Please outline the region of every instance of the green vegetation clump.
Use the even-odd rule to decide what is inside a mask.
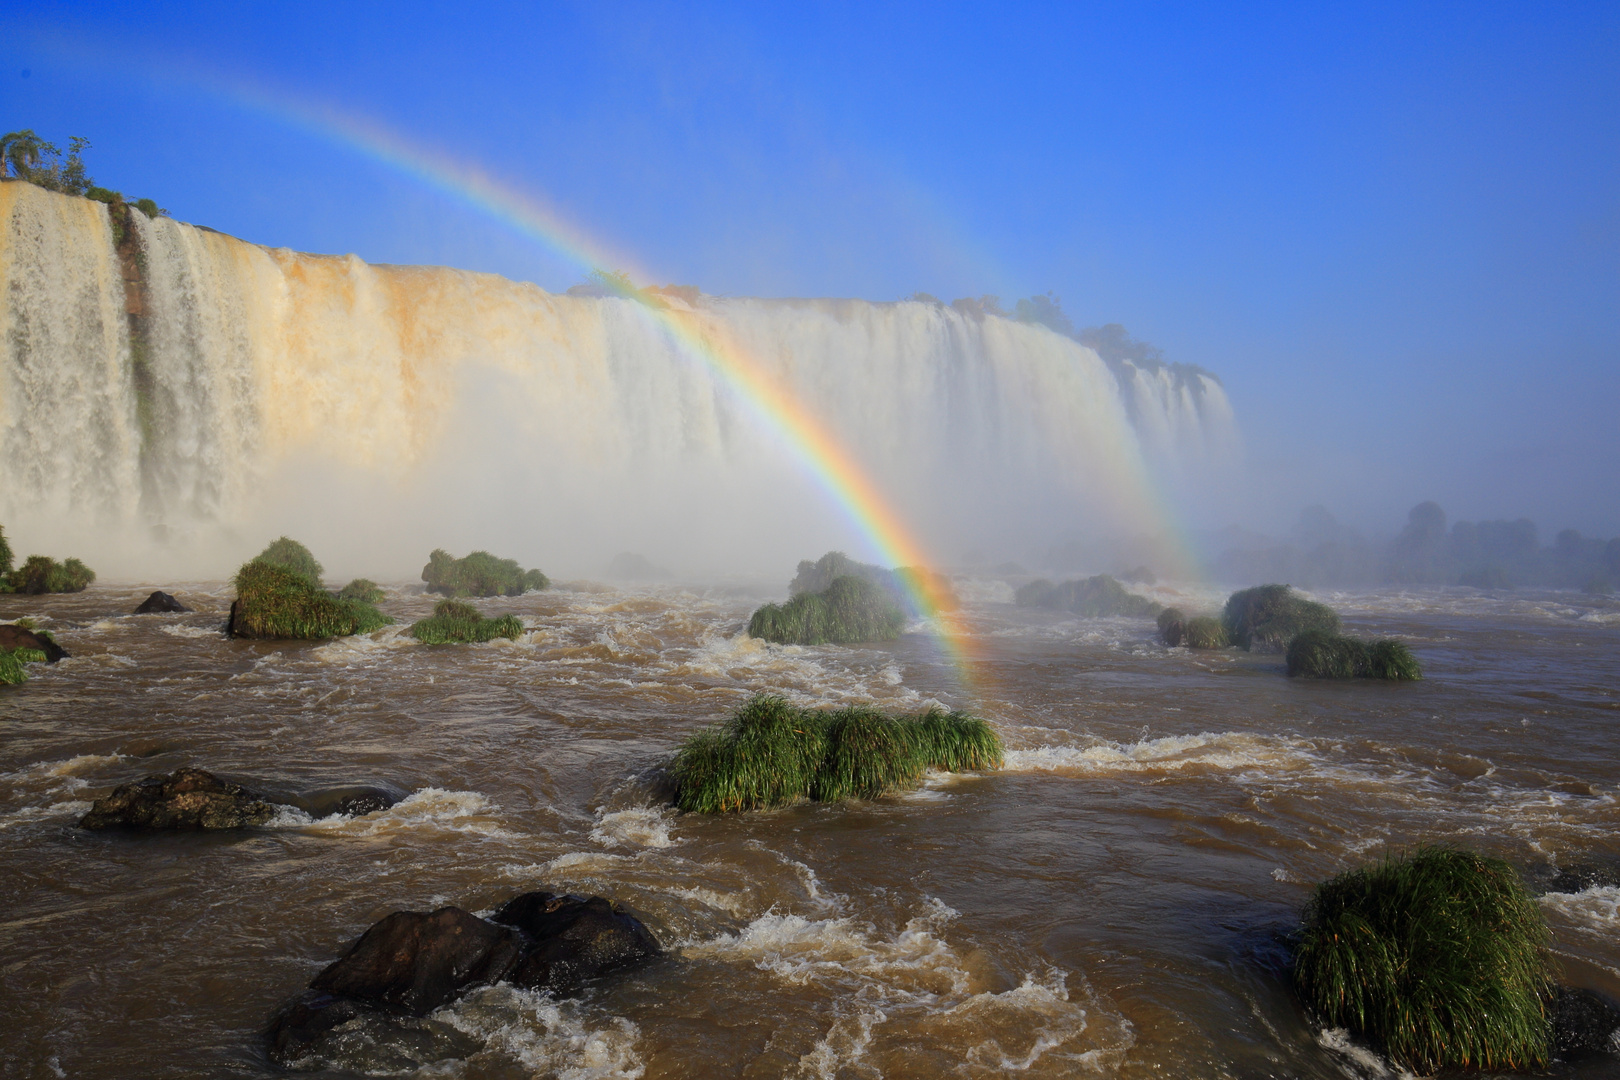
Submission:
[[[550,582],[546,575],[537,569],[524,571],[515,560],[499,558],[485,551],[475,551],[459,560],[442,549],[434,549],[422,572],[422,579],[428,584],[428,591],[456,597],[518,596],[529,590],[542,590],[549,587]]]
[[[373,581],[363,578],[359,578],[352,581],[337,593],[340,599],[360,601],[366,603],[375,604],[384,599],[384,591]]]
[[[60,563],[46,556],[32,555],[24,563],[6,576],[7,591],[33,595],[48,593],[68,593],[82,591],[97,578],[95,572],[77,558],[69,558]]]
[[[1421,679],[1421,668],[1407,646],[1398,640],[1386,639],[1369,642],[1323,631],[1307,631],[1296,636],[1287,649],[1287,675],[1336,679],[1369,678],[1396,681]]]
[[[1423,1076],[1450,1067],[1491,1071],[1539,1068],[1547,1063],[1550,1037],[1549,1003],[1552,992],[1546,949],[1549,934],[1538,906],[1508,862],[1463,851],[1430,847],[1338,876],[1318,886],[1308,906],[1295,959],[1294,982],[1304,1000],[1329,1027],[1342,1027],[1370,1041],[1393,1062]]]
[[[1288,585],[1268,584],[1233,593],[1226,604],[1222,621],[1232,643],[1245,649],[1282,650],[1298,635],[1308,630],[1318,630],[1336,634],[1341,630],[1338,614],[1325,605],[1296,596]]]
[[[0,685],[16,685],[26,682],[27,674],[24,664],[34,662],[46,662],[47,658],[44,652],[32,649],[19,649],[15,650],[0,650]]]
[[[1044,579],[1031,582],[1016,591],[1015,600],[1018,605],[1069,611],[1087,617],[1122,616],[1151,617],[1159,615],[1163,609],[1158,603],[1129,592],[1112,576],[1104,574],[1085,579],[1055,584]]]
[[[823,593],[799,593],[782,605],[767,604],[753,612],[748,629],[748,636],[781,644],[817,645],[829,643],[844,644],[896,639],[906,623],[906,614],[888,591],[861,577],[843,576],[833,580]]]
[[[1157,621],[1162,640],[1166,646],[1208,650],[1225,648],[1231,644],[1221,620],[1208,616],[1187,617],[1180,609],[1170,608],[1159,613]]]
[[[958,610],[960,602],[945,575],[920,567],[902,567],[890,570],[874,564],[861,563],[838,551],[830,551],[814,562],[803,560],[798,565],[796,574],[789,586],[790,598],[803,594],[825,592],[838,577],[858,577],[886,590],[910,616],[928,616],[940,611]]]
[[[500,638],[517,639],[524,631],[521,620],[511,615],[492,619],[483,617],[481,612],[472,605],[449,599],[438,602],[432,616],[413,623],[408,632],[424,644],[478,643]]]
[[[269,544],[253,561],[281,567],[307,578],[316,587],[320,587],[323,568],[306,546],[283,535]]]
[[[14,554],[5,536],[3,526],[0,526],[0,591],[9,591],[4,580],[8,578],[13,568],[14,560]]]
[[[822,801],[876,797],[913,784],[930,768],[958,771],[999,767],[1003,748],[993,729],[981,719],[933,708],[916,717],[892,717],[868,706],[831,711],[798,709],[779,697],[758,694],[722,725],[693,734],[680,746],[671,767],[678,807],[687,811],[713,813],[783,806],[806,798]]]
[[[320,588],[309,576],[280,564],[254,559],[243,565],[234,578],[238,596],[232,607],[229,632],[237,637],[309,640],[368,633],[395,621],[368,603],[339,597]]]

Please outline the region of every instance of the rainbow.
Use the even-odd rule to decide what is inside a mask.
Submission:
[[[867,472],[830,429],[744,349],[716,327],[700,328],[697,320],[650,295],[629,288],[623,294],[660,325],[685,352],[709,370],[767,429],[772,431],[861,536],[880,561],[892,566],[929,567],[936,565]],[[477,167],[417,145],[378,124],[326,106],[314,106],[239,83],[208,88],[243,107],[340,143],[477,209],[586,270],[635,266],[623,253],[611,251],[566,221],[543,201],[502,182]],[[971,639],[951,597],[944,594],[931,574],[901,575],[916,610],[928,613],[931,629],[964,689],[973,683]]]

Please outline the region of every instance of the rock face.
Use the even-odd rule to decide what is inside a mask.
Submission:
[[[9,651],[23,649],[36,650],[44,653],[48,662],[54,663],[71,655],[50,637],[14,624],[0,625],[0,649]]]
[[[191,611],[170,594],[162,591],[155,591],[134,610],[133,614],[183,613]]]
[[[1559,1058],[1570,1060],[1597,1055],[1620,1055],[1620,1007],[1604,996],[1588,990],[1559,987],[1553,1011],[1554,1050]]]
[[[90,829],[133,827],[169,829],[221,829],[263,824],[275,814],[273,806],[239,785],[223,781],[201,769],[183,768],[170,774],[150,776],[139,782],[119,786],[109,795],[98,800],[79,822],[80,827]]]
[[[660,953],[659,944],[639,921],[604,899],[536,892],[519,896],[502,907],[489,921],[452,906],[429,913],[395,912],[372,926],[343,957],[318,974],[307,991],[287,1004],[275,1015],[268,1033],[272,1058],[284,1066],[342,1061],[345,1048],[364,1043],[369,1061],[377,1056],[377,1046],[417,1062],[469,1054],[473,1048],[457,1047],[455,1030],[425,1018],[428,1013],[476,987],[506,981],[525,988],[572,992],[588,979],[644,961]]]

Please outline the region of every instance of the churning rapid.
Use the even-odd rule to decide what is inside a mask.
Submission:
[[[776,417],[704,360],[714,354],[745,357],[848,449],[898,516],[948,560],[972,549],[1021,552],[1081,532],[1155,533],[1164,526],[1144,488],[1186,486],[1231,462],[1236,438],[1230,406],[1217,380],[1186,369],[1103,363],[1094,352],[1043,327],[996,316],[977,318],[938,303],[664,298],[661,316],[634,300],[556,294],[491,275],[271,250],[191,225],[131,212],[124,226],[101,205],[14,182],[0,185],[0,428],[9,467],[0,494],[0,521],[35,548],[70,551],[108,574],[231,569],[268,535],[289,531],[314,546],[336,573],[404,573],[431,547],[489,546],[552,569],[596,571],[612,552],[630,548],[688,573],[770,570],[853,540],[850,527]]]

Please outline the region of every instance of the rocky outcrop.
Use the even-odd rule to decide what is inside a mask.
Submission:
[[[361,1040],[369,1045],[390,1044],[413,1061],[439,1060],[472,1052],[454,1049],[455,1030],[427,1019],[427,1014],[474,988],[500,982],[562,994],[574,991],[586,980],[645,961],[661,952],[656,939],[636,918],[602,898],[532,892],[513,899],[487,920],[454,906],[430,912],[395,912],[372,926],[342,957],[317,975],[305,992],[278,1010],[268,1032],[272,1058],[284,1066],[338,1061],[345,1046]]]
[[[1559,987],[1553,1009],[1553,1040],[1555,1053],[1561,1059],[1572,1060],[1599,1055],[1620,1055],[1620,1006],[1604,996],[1589,990]]]
[[[372,785],[348,785],[317,790],[294,798],[293,803],[316,818],[323,818],[336,814],[358,816],[390,808],[400,802],[401,794],[388,788]]]
[[[150,776],[138,782],[121,785],[110,794],[96,801],[78,824],[87,829],[130,827],[165,829],[225,829],[264,824],[274,815],[274,806],[240,785],[222,780],[200,769],[184,768],[170,774]]]
[[[47,633],[36,632],[25,627],[14,624],[0,625],[0,650],[8,651],[23,650],[35,650],[45,654],[47,662],[54,663],[71,655],[63,648]]]
[[[133,614],[185,613],[191,610],[182,604],[173,596],[160,590],[154,592],[134,610]]]

